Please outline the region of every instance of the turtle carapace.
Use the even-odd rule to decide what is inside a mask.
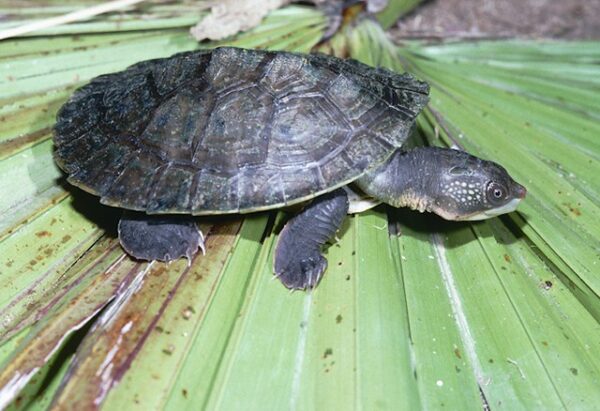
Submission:
[[[68,182],[100,197],[101,203],[139,213],[126,213],[118,226],[121,243],[127,252],[136,258],[166,260],[193,255],[204,240],[190,221],[191,216],[254,212],[307,203],[303,210],[286,224],[279,237],[274,260],[274,272],[288,288],[314,288],[327,266],[320,247],[335,235],[350,207],[344,187],[353,184],[377,202],[433,212],[449,220],[475,220],[513,211],[526,192],[501,166],[456,150],[429,147],[403,151],[402,147],[414,125],[415,119],[428,101],[429,86],[413,77],[322,54],[304,54],[223,47],[177,54],[172,57],[141,62],[120,72],[100,76],[78,89],[58,113],[54,136],[56,162],[68,175]]]

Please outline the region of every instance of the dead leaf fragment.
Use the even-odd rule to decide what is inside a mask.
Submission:
[[[241,31],[247,30],[258,25],[269,12],[278,8],[290,2],[290,0],[247,0],[243,1],[235,0],[226,0],[211,6],[211,13],[190,30],[192,36],[199,41],[207,39],[214,40],[219,40],[236,34]]]

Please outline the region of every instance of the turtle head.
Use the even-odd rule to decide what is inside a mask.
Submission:
[[[462,151],[432,147],[423,147],[404,152],[395,152],[388,161],[372,170],[356,181],[357,185],[367,194],[395,207],[408,207],[421,211],[431,211],[448,220],[483,220],[514,211],[527,192],[525,188],[513,180],[505,169],[496,163],[478,158]]]
[[[482,220],[514,211],[520,202],[526,195],[526,188],[513,180],[506,170],[497,163],[478,158],[461,151],[444,149],[432,149],[432,163],[437,169],[430,180],[428,209],[448,220]]]

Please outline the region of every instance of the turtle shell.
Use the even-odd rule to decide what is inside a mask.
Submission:
[[[344,60],[320,54],[299,54],[224,47],[178,54],[168,58],[144,61],[119,72],[98,77],[76,91],[58,113],[54,136],[56,162],[68,175],[69,182],[100,197],[103,204],[155,214],[162,213],[213,214],[247,212],[275,208],[306,200],[351,182],[389,157],[406,139],[417,115],[427,102],[428,86],[408,75],[373,68],[353,60]]]

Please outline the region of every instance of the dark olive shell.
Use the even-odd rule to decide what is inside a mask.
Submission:
[[[76,91],[58,113],[54,136],[56,162],[68,173],[70,183],[99,196],[104,204],[151,213],[187,213],[197,215],[257,211],[297,203],[349,183],[386,159],[405,141],[417,115],[427,102],[428,86],[410,76],[372,68],[356,61],[315,54],[311,55],[230,48],[219,48],[178,54],[168,58],[140,62],[121,72],[100,76]]]

